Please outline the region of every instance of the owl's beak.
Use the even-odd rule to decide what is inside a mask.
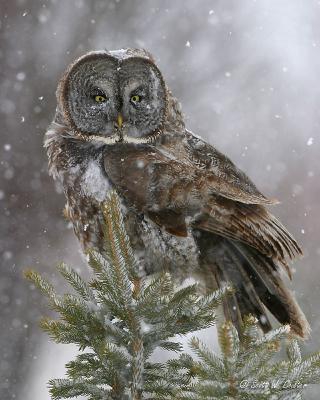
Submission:
[[[117,121],[118,129],[120,129],[121,131],[123,123],[123,118],[120,112],[117,117]]]
[[[117,118],[117,120],[115,124],[116,132],[116,133],[118,137],[117,141],[121,142],[122,140],[123,142],[123,126],[124,128],[123,121],[123,117],[121,113],[118,113]]]

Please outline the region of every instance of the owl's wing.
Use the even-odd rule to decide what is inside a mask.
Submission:
[[[282,224],[269,212],[263,206],[254,204],[245,204],[222,198],[216,197],[205,206],[197,217],[193,225],[195,227],[202,230],[215,233],[227,238],[245,243],[255,248],[265,255],[282,263],[290,277],[290,272],[287,266],[286,260],[302,255],[302,250],[292,236]]]
[[[285,265],[287,257],[291,259],[302,253],[300,248],[294,239],[281,223],[260,204],[248,204],[231,198],[212,190],[213,185],[210,176],[211,172],[190,163],[178,157],[173,157],[151,145],[136,146],[122,144],[118,146],[107,146],[104,161],[105,171],[115,187],[129,204],[174,235],[187,236],[189,227],[218,234],[222,236],[248,244],[267,256],[280,261]],[[253,191],[258,199],[260,193],[248,188],[248,196]]]
[[[207,176],[208,183],[212,191],[218,195],[233,200],[248,204],[256,204],[271,205],[279,202],[275,199],[268,199],[260,192],[249,178],[239,169],[235,166],[231,160],[212,146],[200,138],[187,131],[186,136],[186,148],[192,162],[197,168],[202,169]]]
[[[208,191],[214,194],[202,209],[195,224],[198,228],[216,233],[226,237],[244,242],[258,249],[261,253],[284,262],[287,257],[291,259],[303,253],[293,237],[275,217],[265,209],[264,205],[277,204],[277,200],[268,200],[256,187],[246,175],[233,164],[231,160],[200,138],[195,136],[191,132],[187,132],[186,136],[188,152],[194,164],[202,170],[208,184]]]

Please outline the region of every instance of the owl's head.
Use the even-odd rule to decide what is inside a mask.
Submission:
[[[155,64],[151,56],[145,50],[126,49],[128,50],[91,52],[83,56],[70,65],[60,81],[57,92],[58,104],[66,122],[77,136],[88,141],[92,140],[107,143],[112,143],[120,141],[131,142],[149,142],[162,133],[163,125],[165,121],[167,109],[166,87],[161,73]]]

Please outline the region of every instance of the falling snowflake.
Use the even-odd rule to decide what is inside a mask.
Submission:
[[[310,146],[314,143],[313,142],[314,138],[312,137],[310,137],[307,142],[307,145]]]
[[[187,41],[185,45],[187,47],[191,47],[191,45],[190,41]]]
[[[22,81],[24,80],[26,76],[25,72],[22,71],[18,73],[17,74],[16,76],[17,80]]]

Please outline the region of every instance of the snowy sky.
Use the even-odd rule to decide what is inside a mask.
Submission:
[[[39,332],[36,321],[46,312],[45,301],[22,279],[22,270],[31,265],[55,279],[54,265],[62,260],[81,267],[82,263],[77,243],[62,216],[64,199],[47,173],[46,158],[42,145],[43,135],[54,114],[56,81],[70,61],[87,51],[104,48],[145,47],[153,53],[169,86],[182,103],[188,127],[224,152],[249,175],[266,195],[278,198],[282,203],[274,211],[295,235],[305,251],[304,259],[296,263],[293,288],[312,325],[315,337],[307,345],[308,351],[320,347],[319,289],[320,223],[319,186],[320,164],[319,110],[320,88],[318,76],[320,69],[320,2],[295,0],[202,0],[198,1],[186,0],[92,0],[45,1],[35,0],[0,0],[0,124],[1,130],[0,161],[0,217],[1,235],[0,239],[1,277],[0,286],[1,322],[6,328],[0,332],[1,353],[0,360],[0,399],[24,398],[34,370],[42,366],[44,376],[37,378],[36,392],[46,399],[45,381],[52,371],[46,372],[44,351],[54,356],[58,350],[46,350],[47,337]],[[62,359],[56,375],[61,375]]]

